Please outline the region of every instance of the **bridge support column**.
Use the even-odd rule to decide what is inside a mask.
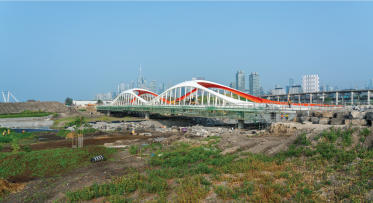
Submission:
[[[110,111],[107,111],[107,116],[110,116]]]
[[[243,118],[242,119],[238,119],[238,121],[237,128],[240,129],[244,129],[244,119],[243,121],[244,116],[244,112],[238,112],[239,116],[239,118]]]
[[[150,112],[144,112],[145,116],[145,119],[150,119]]]
[[[237,124],[238,129],[244,129],[244,120],[238,120],[238,126]]]
[[[335,96],[336,98],[336,104],[338,107],[338,92],[337,91]]]
[[[171,117],[174,117],[175,115],[175,109],[171,109]]]
[[[325,95],[326,94],[322,93],[322,103],[324,103],[324,99]]]
[[[367,105],[370,105],[370,91],[367,91]]]
[[[298,103],[301,103],[300,94],[298,94]]]
[[[351,102],[351,106],[353,106],[353,102],[354,98],[353,94],[355,93],[351,92],[351,97],[350,95],[351,100],[350,98]]]
[[[279,101],[279,96],[277,96],[277,101]]]

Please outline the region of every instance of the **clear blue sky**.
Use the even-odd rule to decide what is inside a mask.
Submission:
[[[351,85],[361,87],[373,77],[373,2],[0,2],[0,66],[1,72],[0,91],[8,90],[21,101],[32,99],[46,101],[63,101],[67,97],[84,100],[93,98],[94,94],[104,92],[117,91],[117,85],[121,82],[128,83],[138,77],[140,63],[147,81],[156,80],[158,85],[171,79],[174,84],[191,79],[193,75],[206,77],[206,79],[226,85],[235,80],[235,75],[238,70],[245,70],[247,87],[250,72],[259,72],[261,85],[267,90],[277,84],[283,86],[287,84],[289,78],[294,78],[296,83],[301,83],[301,75],[318,74],[323,84],[347,88]]]

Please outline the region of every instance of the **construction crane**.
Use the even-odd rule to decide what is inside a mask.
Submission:
[[[5,103],[9,103],[9,95],[11,95],[16,102],[20,102],[8,91],[4,91],[8,93],[7,96],[7,100],[4,93],[5,92],[2,92],[4,100]]]

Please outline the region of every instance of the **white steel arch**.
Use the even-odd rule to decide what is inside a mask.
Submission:
[[[145,105],[156,96],[156,94],[150,91],[144,89],[138,88],[133,88],[135,89],[130,89],[123,92],[118,95],[113,101],[110,105],[114,106],[129,105]]]

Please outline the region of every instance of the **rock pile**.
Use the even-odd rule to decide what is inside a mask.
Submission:
[[[308,124],[313,123],[311,124],[336,125],[348,125],[365,126],[373,120],[373,109],[363,108],[359,108],[359,110],[350,110],[346,109],[338,110],[300,110],[295,113],[298,115],[294,119],[295,122],[300,122],[304,124]]]

